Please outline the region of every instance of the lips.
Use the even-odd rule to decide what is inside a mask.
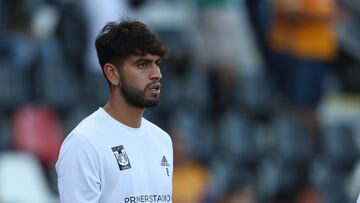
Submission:
[[[159,83],[156,83],[149,85],[147,89],[151,91],[155,91],[153,92],[158,93],[160,92],[161,84]]]

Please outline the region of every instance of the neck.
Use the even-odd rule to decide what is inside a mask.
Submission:
[[[116,120],[123,124],[133,128],[138,128],[141,126],[141,122],[143,115],[144,109],[142,108],[134,107],[129,105],[120,94],[119,91],[113,90],[110,95],[108,101],[103,108],[106,112]]]

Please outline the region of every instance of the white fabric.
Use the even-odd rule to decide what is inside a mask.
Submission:
[[[101,108],[84,120],[71,132],[62,145],[56,167],[58,175],[58,184],[61,203],[110,203],[167,202],[171,202],[172,190],[173,154],[172,143],[168,134],[150,122],[143,118],[140,128],[131,128],[122,124],[114,119]],[[124,155],[129,157],[124,159]]]

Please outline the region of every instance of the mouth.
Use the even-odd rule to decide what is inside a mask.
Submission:
[[[160,83],[157,83],[153,84],[148,87],[148,90],[152,91],[154,94],[159,94],[160,92],[161,84]]]

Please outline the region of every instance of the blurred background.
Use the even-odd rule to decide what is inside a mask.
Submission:
[[[355,203],[360,190],[360,1],[355,0],[13,0],[0,0],[0,203],[54,203],[59,201],[54,166],[62,140],[80,121],[106,102],[109,91],[97,61],[94,43],[95,37],[105,23],[123,17],[138,19],[146,23],[165,43],[171,50],[171,57],[162,63],[163,81],[160,106],[145,111],[145,117],[169,132],[173,139],[175,164],[173,187],[173,203]]]

